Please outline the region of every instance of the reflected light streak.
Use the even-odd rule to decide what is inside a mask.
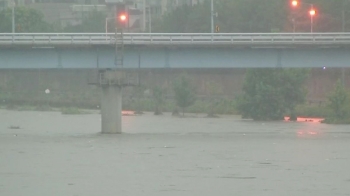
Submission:
[[[315,136],[321,135],[317,132],[315,131],[302,130],[298,130],[300,131],[297,131],[297,136],[300,137]]]
[[[312,117],[297,117],[296,123],[297,122],[303,122],[316,123],[320,123],[324,120],[325,120],[324,118]],[[290,121],[290,117],[287,116],[285,117],[284,118],[285,121]]]

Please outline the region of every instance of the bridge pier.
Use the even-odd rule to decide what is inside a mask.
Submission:
[[[101,132],[104,134],[118,134],[122,133],[122,86],[106,85],[105,86],[101,86],[102,91],[101,100]]]
[[[93,80],[88,84],[100,86],[101,92],[101,133],[106,134],[118,134],[122,133],[122,89],[128,86],[133,86],[137,83],[136,79],[137,79],[136,75],[131,75],[120,69],[113,70],[111,69],[107,69],[105,70],[99,70],[97,75],[91,77],[90,80]]]

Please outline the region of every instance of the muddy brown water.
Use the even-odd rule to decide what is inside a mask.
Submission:
[[[312,195],[319,196],[350,195],[350,126],[338,126],[310,123],[272,122],[268,123],[247,121],[234,117],[228,116],[216,119],[202,118],[175,118],[168,114],[158,117],[148,114],[141,116],[123,116],[123,135],[100,135],[100,114],[93,114],[73,116],[61,114],[57,112],[20,112],[0,110],[0,195],[9,196],[84,196],[147,195],[151,196],[178,195],[200,196],[213,195],[280,195]],[[19,129],[10,129],[11,126],[19,126]]]

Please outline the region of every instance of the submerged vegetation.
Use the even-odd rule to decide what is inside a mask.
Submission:
[[[217,115],[235,114],[239,114],[246,118],[251,118],[255,120],[283,120],[283,116],[298,116],[319,117],[327,119],[323,123],[329,123],[342,124],[349,123],[350,109],[350,96],[346,89],[339,81],[330,95],[328,101],[314,105],[309,103],[305,103],[306,91],[306,81],[309,71],[304,69],[253,69],[246,72],[245,82],[242,89],[243,93],[237,97],[225,97],[223,86],[213,80],[206,80],[205,83],[199,83],[206,89],[201,94],[197,94],[198,84],[190,75],[180,74],[164,86],[157,83],[148,86],[136,87],[123,94],[123,109],[133,111],[137,114],[141,114],[144,112],[154,112],[154,114],[159,115],[165,112],[181,112],[182,116],[185,113],[197,113],[206,114],[210,117],[217,117]],[[40,84],[32,89],[24,88],[20,80],[11,79],[12,75],[8,74],[0,86],[0,108],[4,109],[20,111],[58,111],[64,114],[85,114],[84,109],[88,109],[99,110],[100,100],[98,88],[89,88],[81,89],[79,85],[71,86],[66,90],[52,90],[50,94],[45,94],[46,84]],[[337,77],[336,73],[331,77]]]

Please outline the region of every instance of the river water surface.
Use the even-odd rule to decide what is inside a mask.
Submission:
[[[247,121],[232,117],[224,117],[216,119],[202,118],[178,118],[167,115],[158,117],[148,114],[141,116],[123,116],[123,134],[115,135],[100,135],[100,114],[69,116],[54,112],[20,112],[0,110],[0,196],[122,196],[132,195],[153,196],[176,195],[202,196],[211,195],[223,196],[274,195],[308,195],[321,196],[350,195],[350,126],[338,126],[310,123],[273,122],[269,123]],[[10,126],[20,126],[20,129],[9,129]]]

